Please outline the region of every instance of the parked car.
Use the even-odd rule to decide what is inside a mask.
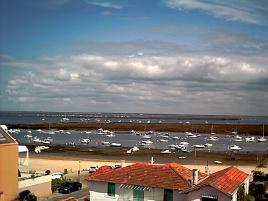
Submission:
[[[81,189],[82,188],[82,184],[79,182],[65,182],[63,183],[62,183],[58,190],[59,193],[68,193],[66,194],[73,192],[73,191],[77,191]]]
[[[99,167],[96,165],[94,165],[89,167],[85,170],[89,171],[89,173],[92,173],[96,171],[96,169],[97,171]]]

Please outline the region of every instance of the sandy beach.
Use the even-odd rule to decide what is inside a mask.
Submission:
[[[211,156],[205,155],[201,157],[200,152],[196,160],[192,160],[191,156],[189,156],[189,159],[185,159],[179,160],[176,154],[166,155],[156,155],[152,154],[142,155],[116,155],[112,156],[106,155],[94,154],[69,151],[70,152],[54,153],[44,152],[40,154],[37,154],[33,152],[30,153],[29,166],[29,170],[34,170],[40,172],[48,170],[55,172],[59,171],[62,172],[66,169],[70,172],[76,172],[80,169],[81,170],[88,168],[89,166],[96,165],[100,166],[107,165],[113,166],[116,164],[120,165],[123,160],[126,166],[135,163],[142,162],[149,163],[152,155],[154,158],[155,164],[159,164],[168,163],[174,162],[179,163],[191,169],[196,168],[205,173],[205,167],[208,161],[210,173],[223,169],[229,166],[235,166],[247,173],[251,173],[252,170],[256,170],[257,161],[253,161],[237,160],[234,161],[230,160],[223,160],[223,164],[214,164],[213,162],[215,155],[211,153]],[[268,168],[258,168],[258,170],[268,172]],[[27,167],[22,165],[22,170],[26,171]],[[210,159],[206,158],[210,156]],[[223,159],[222,157],[217,157]],[[266,163],[267,166],[267,160]]]

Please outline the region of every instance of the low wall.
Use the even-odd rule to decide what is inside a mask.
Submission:
[[[39,197],[42,196],[46,196],[52,193],[51,188],[51,184],[52,178],[51,180],[51,175],[45,175],[47,176],[43,176],[34,178],[30,178],[25,180],[19,181],[19,190],[20,192],[24,190],[29,190],[37,196]]]

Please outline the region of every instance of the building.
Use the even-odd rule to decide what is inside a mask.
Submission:
[[[5,201],[12,200],[18,196],[18,144],[15,139],[14,139],[2,128],[4,128],[1,124],[0,131],[0,201]]]
[[[205,174],[200,172],[196,169],[191,170],[177,163],[171,163],[163,165],[157,165],[141,163],[131,165],[113,170],[110,166],[104,166],[86,178],[90,184],[90,201],[110,201],[114,200],[121,201],[189,201],[236,201],[237,190],[243,184],[247,193],[248,191],[248,175],[234,167],[230,167],[221,171],[215,173],[208,176]]]

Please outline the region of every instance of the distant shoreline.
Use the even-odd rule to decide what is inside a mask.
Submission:
[[[185,132],[185,131],[201,133],[210,133],[212,125],[210,124],[190,124],[168,123],[85,123],[69,122],[67,123],[51,123],[29,124],[7,124],[8,128],[33,129],[51,129],[74,130],[95,130],[100,128],[107,129],[113,131],[129,131],[133,130],[138,131],[149,131],[149,130],[157,132]],[[213,132],[221,134],[230,134],[235,131],[240,135],[262,135],[262,125],[241,124],[237,125],[233,124],[213,124]],[[264,135],[268,137],[268,125],[265,125],[266,129]]]

